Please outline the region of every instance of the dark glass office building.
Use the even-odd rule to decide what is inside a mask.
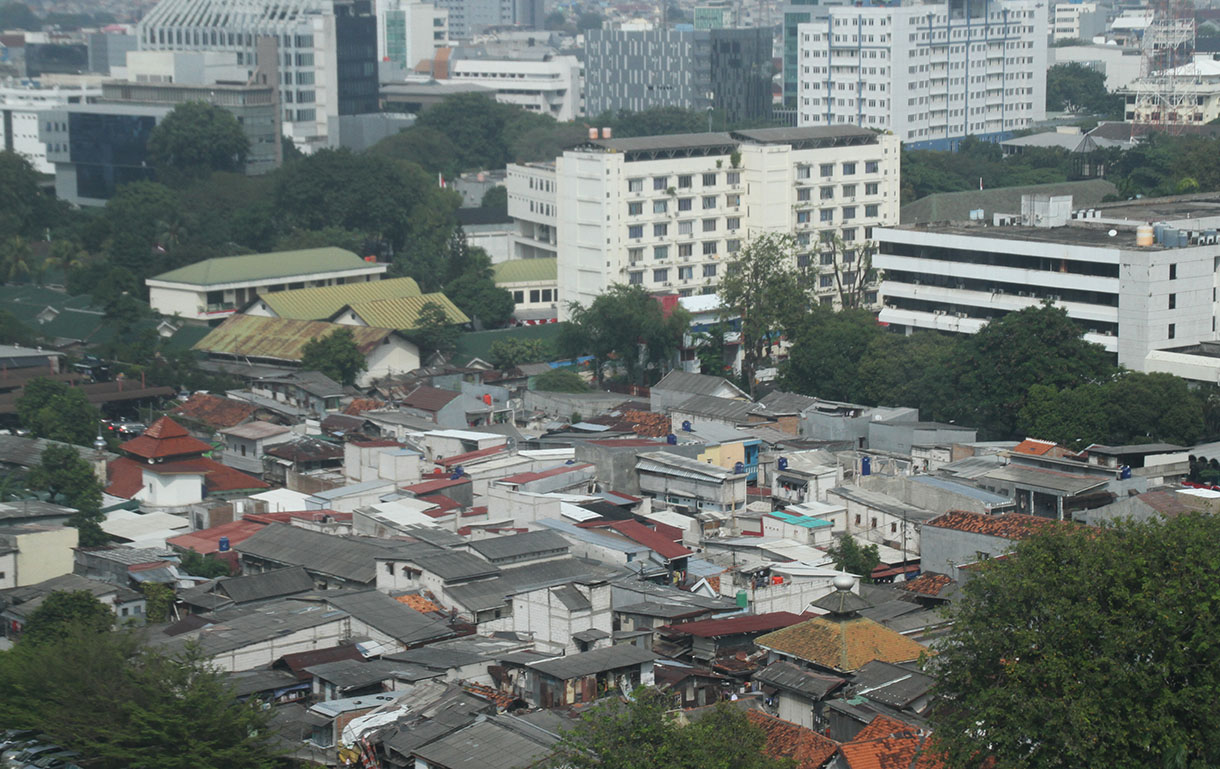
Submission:
[[[377,20],[373,14],[370,0],[349,0],[335,3],[336,63],[338,98],[338,111],[340,115],[350,115],[374,113],[379,111],[379,82],[377,64]]]

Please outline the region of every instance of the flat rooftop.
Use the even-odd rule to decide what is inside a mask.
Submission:
[[[1009,226],[994,226],[985,222],[971,223],[962,222],[917,224],[883,228],[887,230],[925,233],[937,236],[950,235],[1020,241],[1044,242],[1071,245],[1136,250],[1135,222],[1128,228],[1118,227],[1102,222],[1083,220],[1073,220],[1067,226],[1047,228],[1017,225]],[[1164,245],[1138,248],[1150,251],[1168,250]],[[1117,234],[1111,237],[1108,232],[1116,228]],[[885,241],[884,236],[878,236],[879,240]]]

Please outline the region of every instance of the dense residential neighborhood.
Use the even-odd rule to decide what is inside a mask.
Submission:
[[[319,769],[960,769],[1220,766],[1216,696],[1220,525],[1220,15],[1211,2],[970,0],[787,4],[767,0],[553,1],[421,0],[0,0],[0,764],[15,769]]]

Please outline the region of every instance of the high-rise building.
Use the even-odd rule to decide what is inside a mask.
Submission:
[[[447,11],[450,37],[455,40],[468,40],[491,29],[504,28],[542,29],[545,16],[543,0],[433,0],[437,8]]]
[[[770,29],[681,29],[666,27],[652,30],[605,29],[586,32],[585,88],[586,114],[593,115],[620,110],[641,111],[657,107],[674,106],[697,110],[721,109],[729,121],[758,120],[771,117],[772,38]]]
[[[893,7],[828,6],[823,18],[799,25],[798,125],[854,125],[868,129],[893,131],[908,148],[951,149],[966,135],[998,141],[1045,118],[1047,47],[1047,7],[1038,0],[954,0],[948,3]]]
[[[752,236],[764,233],[791,234],[795,240],[797,265],[811,276],[820,301],[831,306],[838,302],[837,283],[854,284],[874,227],[897,223],[899,207],[899,149],[896,137],[851,127],[751,129],[736,132],[594,140],[559,157],[554,165],[510,166],[507,182],[510,213],[517,222],[513,259],[557,255],[561,319],[568,313],[568,302],[588,303],[618,282],[687,295],[715,292],[726,265]],[[876,287],[865,288],[863,302],[876,303]]]
[[[38,88],[28,85],[5,85],[0,88],[0,150],[14,152],[26,158],[38,172],[49,174],[54,172],[54,165],[48,161],[46,144],[40,137],[40,114],[48,110],[73,104],[85,104],[96,100],[102,92],[97,87],[65,88]]]
[[[272,74],[269,82],[278,83],[282,122],[286,132],[305,152],[326,144],[330,117],[377,111],[378,87],[377,62],[377,25],[369,0],[170,0],[161,0],[136,27],[141,50],[232,51],[251,77],[261,64]]]
[[[449,45],[448,16],[447,12],[430,3],[400,0],[379,3],[377,11],[378,21],[378,57],[380,61],[392,64],[404,75],[415,67],[420,61],[433,58],[437,50]]]

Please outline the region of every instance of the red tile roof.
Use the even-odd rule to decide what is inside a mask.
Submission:
[[[198,393],[174,409],[172,413],[216,429],[221,429],[235,426],[250,418],[256,409],[253,404],[206,393]]]
[[[437,412],[459,396],[458,392],[438,388],[427,385],[420,385],[401,399],[401,405],[424,411]]]
[[[942,590],[954,581],[946,575],[928,572],[912,580],[906,581],[898,584],[898,588],[922,595],[934,597],[939,595]]]
[[[996,515],[989,515],[965,511],[951,511],[930,521],[924,525],[981,534],[1013,540],[1025,539],[1048,527],[1060,525],[1058,521],[1025,514],[1011,513]]]
[[[219,538],[228,537],[231,546],[239,543],[263,528],[265,524],[245,518],[240,520],[166,539],[168,545],[185,550],[190,550],[204,555],[219,553]]]
[[[342,414],[353,416],[357,416],[365,411],[377,409],[384,407],[385,405],[382,401],[371,398],[356,398],[343,410]]]
[[[436,494],[417,498],[423,501],[427,501],[437,506],[441,510],[445,512],[461,508],[460,504],[451,498],[442,494]]]
[[[120,449],[126,453],[135,455],[145,459],[157,459],[178,456],[196,455],[211,451],[212,446],[194,438],[180,425],[168,417],[162,417],[155,422],[140,436],[120,445]]]
[[[308,510],[261,513],[248,513],[243,516],[243,520],[248,520],[266,524],[275,523],[282,523],[291,524],[294,520],[315,521],[325,517],[337,522],[351,522],[353,516],[351,512],[339,512],[328,509],[312,509]]]
[[[900,720],[884,715],[878,715],[854,737],[850,742],[862,742],[909,734],[917,731],[915,727]]]
[[[211,492],[223,492],[239,490],[259,490],[269,488],[269,484],[239,471],[203,457],[153,464],[141,463],[126,457],[121,457],[110,462],[107,467],[108,483],[105,492],[114,496],[132,500],[143,488],[143,470],[163,475],[186,474],[203,474],[206,489]]]
[[[1053,442],[1030,438],[1026,438],[1013,448],[1014,452],[1033,455],[1044,455],[1056,448],[1056,444]]]
[[[381,440],[382,439],[374,440],[352,441],[350,442],[357,447],[366,448],[393,447],[400,447],[404,445],[397,441],[387,439]]]
[[[842,745],[840,750],[848,769],[939,769],[944,765],[940,756],[931,752],[927,735],[921,735],[919,729],[907,723],[879,714],[869,725],[859,732],[853,740]]]
[[[412,493],[419,497],[427,496],[446,489],[465,484],[471,484],[470,478],[466,477],[454,480],[444,476],[433,479],[424,481],[410,485],[401,487],[402,491],[407,491]]]
[[[762,614],[733,617],[722,619],[705,620],[664,626],[663,631],[709,638],[728,635],[762,632],[768,632],[804,621],[806,618],[793,613],[780,611]]]
[[[795,769],[820,769],[835,756],[839,749],[838,743],[812,730],[790,722],[776,718],[756,710],[748,710],[745,715],[749,721],[764,732],[766,739],[764,751],[773,758],[790,758],[793,762]]]
[[[593,464],[574,464],[572,465],[564,465],[546,470],[535,472],[529,472],[521,473],[500,479],[500,482],[518,484],[522,484],[588,468],[593,467]]]
[[[308,680],[313,678],[312,674],[305,672],[307,668],[326,663],[347,660],[365,660],[363,656],[355,645],[344,645],[317,650],[286,654],[273,663],[273,667],[287,667],[298,679]]]
[[[668,560],[684,557],[692,554],[691,550],[676,542],[671,538],[634,520],[623,520],[619,521],[595,521],[582,525],[588,528],[612,528],[625,537],[652,550],[662,557]]]
[[[671,428],[669,416],[646,411],[624,411],[623,416],[623,421],[631,426],[633,432],[642,437],[665,437],[670,433]]]
[[[434,460],[435,464],[448,468],[467,463],[476,459],[492,456],[507,450],[507,444],[501,444],[490,447]]]

